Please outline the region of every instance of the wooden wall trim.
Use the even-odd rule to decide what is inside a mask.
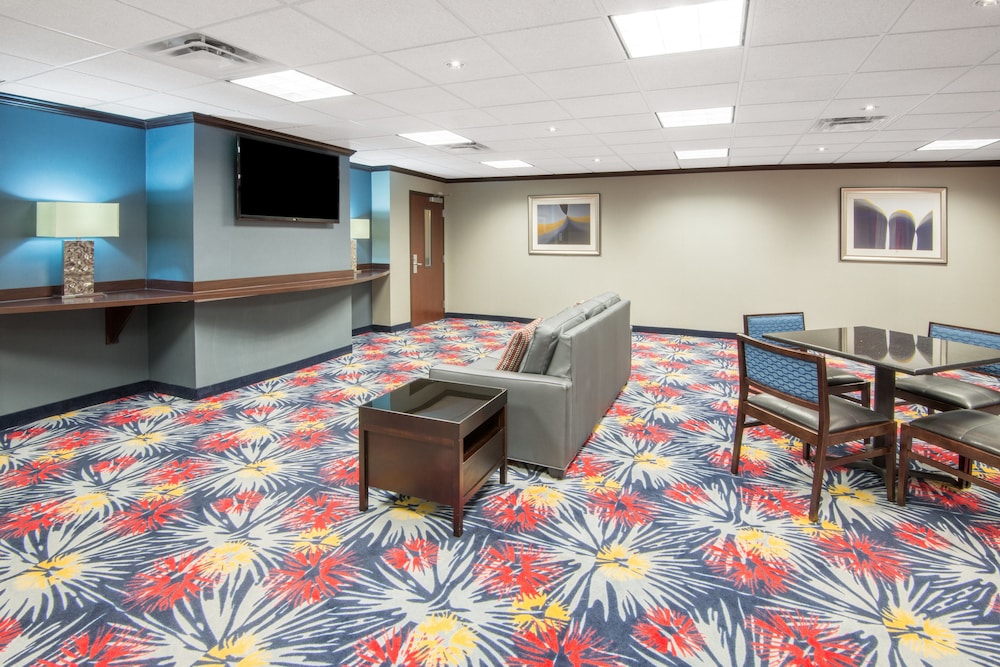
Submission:
[[[146,121],[139,119],[62,104],[8,94],[0,92],[0,104],[69,116],[141,129],[146,129]]]

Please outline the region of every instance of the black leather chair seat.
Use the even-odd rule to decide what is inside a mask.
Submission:
[[[875,425],[889,420],[883,416],[854,402],[835,396],[829,396],[830,409],[829,432],[834,433],[857,427]],[[812,430],[817,430],[819,426],[818,413],[814,410],[788,402],[769,394],[751,394],[747,399],[750,404],[778,415]]]
[[[937,413],[916,419],[909,423],[911,428],[924,430],[984,451],[1000,456],[1000,417],[972,409]]]
[[[897,377],[896,389],[905,392],[962,408],[975,410],[1000,404],[1000,392],[989,388],[951,378],[933,375],[919,375]]]
[[[829,367],[828,366],[827,375],[827,380],[829,385],[836,386],[864,382],[861,378],[846,371]]]

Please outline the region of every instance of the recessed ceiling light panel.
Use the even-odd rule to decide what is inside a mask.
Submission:
[[[719,149],[682,150],[675,151],[675,155],[678,160],[706,159],[715,158],[723,158],[728,157],[728,148],[723,148]]]
[[[524,168],[534,166],[521,160],[514,159],[514,160],[483,161],[482,164],[499,169]]]
[[[738,46],[742,44],[746,0],[716,0],[712,2],[692,4],[610,17],[629,58]]]
[[[656,112],[657,118],[663,128],[724,124],[733,123],[734,107],[725,107],[711,108],[664,112]]]
[[[230,80],[230,82],[294,102],[301,102],[350,95],[354,93],[294,70],[286,70],[278,72]]]
[[[996,142],[1000,139],[992,138],[994,139],[978,139],[956,140],[942,140],[934,141],[919,148],[916,150],[969,150],[981,148]]]
[[[411,133],[402,133],[397,136],[426,145],[432,146],[458,144],[468,144],[475,143],[469,139],[455,133],[443,130],[431,131]]]

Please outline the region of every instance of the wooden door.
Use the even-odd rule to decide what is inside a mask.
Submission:
[[[410,321],[413,326],[442,319],[444,314],[444,228],[443,197],[410,192],[410,259],[409,263],[410,279]]]

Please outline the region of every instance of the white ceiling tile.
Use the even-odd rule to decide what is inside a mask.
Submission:
[[[50,69],[50,65],[27,59],[0,53],[0,76],[2,80],[10,82],[41,73]]]
[[[471,104],[477,106],[490,106],[547,100],[549,96],[538,87],[529,77],[519,75],[506,77],[485,79],[445,85],[445,89]]]
[[[783,150],[785,152],[795,145],[800,137],[797,135],[775,135],[753,136],[738,136],[733,138],[732,143],[732,147],[749,148],[761,148],[772,147]]]
[[[706,51],[674,54],[633,59],[627,62],[641,88],[650,90],[710,85],[735,82],[739,80],[744,56],[744,48],[727,48]]]
[[[209,2],[202,0],[171,0],[167,2],[160,0],[118,0],[121,2],[144,10],[149,13],[154,14],[191,29],[199,28],[224,21],[244,17],[255,12],[282,7],[276,0],[213,0]]]
[[[877,42],[877,37],[808,42],[773,46],[754,47],[750,49],[747,58],[746,79],[751,81],[765,79],[781,79],[808,76],[821,76],[854,72],[862,62],[865,56]]]
[[[549,101],[508,105],[498,105],[484,109],[504,123],[540,123],[560,121],[572,117],[559,104]]]
[[[635,92],[640,89],[626,63],[617,63],[580,68],[576,68],[534,73],[529,76],[546,94],[556,98],[565,98],[582,97],[600,94],[613,94]]]
[[[376,101],[368,97],[350,95],[311,101],[304,104],[336,118],[358,122],[365,122],[375,119],[394,117],[399,115],[399,110]]]
[[[975,65],[997,52],[1000,41],[1000,26],[935,32],[895,34],[885,36],[866,59],[859,70],[866,71],[906,70]]]
[[[517,70],[485,41],[479,37],[468,39],[393,51],[386,54],[391,60],[436,84],[442,85],[499,77],[516,74]],[[464,64],[461,68],[453,69],[446,65],[454,60]]]
[[[940,94],[931,97],[913,109],[914,113],[949,113],[972,112],[978,111],[989,112],[1000,109],[1000,90],[991,92]]]
[[[522,72],[528,73],[606,64],[621,61],[624,51],[609,22],[602,18],[489,35],[486,39],[497,51]]]
[[[493,0],[440,0],[443,4],[464,22],[478,32],[486,34],[561,23],[595,17],[603,15],[591,0],[547,0],[543,2],[536,0],[507,0],[500,2]]]
[[[53,7],[53,2],[21,1],[5,1],[2,10],[4,14],[31,24],[44,26],[69,35],[118,48],[123,48],[157,38],[161,34],[181,31],[184,26],[113,0],[88,0],[84,2],[59,2],[57,7]],[[113,15],[115,20],[109,22],[108,17]]]
[[[946,129],[970,125],[988,116],[985,112],[971,112],[969,113],[932,114],[908,114],[892,120],[890,125],[887,125],[887,129],[899,130],[920,129]]]
[[[739,104],[763,104],[822,100],[826,100],[834,96],[847,79],[847,74],[810,77],[802,77],[791,79],[771,79],[745,82],[739,90]]]
[[[750,3],[752,14],[751,29],[748,38],[749,44],[755,46],[826,40],[879,35],[888,30],[910,0],[838,0],[834,3],[827,0],[765,0]]]
[[[498,122],[496,118],[482,110],[473,108],[468,108],[423,114],[420,117],[443,129],[460,130],[493,126]]]
[[[672,111],[729,106],[735,106],[738,95],[738,84],[719,84],[663,90],[647,91],[645,95],[651,109],[655,111]]]
[[[8,18],[0,15],[0,35],[4,36],[0,44],[0,52],[51,65],[64,65],[108,52],[109,47],[81,39],[52,30],[41,28]]]
[[[800,121],[766,122],[758,123],[741,123],[734,126],[734,137],[785,135],[786,134],[801,134],[809,131],[813,124],[812,120],[802,120]]]
[[[921,95],[908,96],[843,99],[835,99],[825,106],[822,112],[822,117],[869,116],[888,116],[892,117],[904,114],[916,108],[929,97]],[[865,108],[872,104],[875,108],[869,111]]]
[[[142,87],[151,88],[162,92],[209,83],[210,78],[124,52],[114,52],[74,64],[69,69]]]
[[[210,36],[214,37],[286,67],[295,68],[368,54],[368,50],[354,41],[292,9],[285,8],[256,14],[215,25],[210,28]],[[287,39],[274,39],[274,35],[285,35]]]
[[[836,96],[847,98],[857,98],[925,94],[936,93],[966,72],[966,68],[934,68],[906,71],[868,72],[853,74]]]
[[[627,115],[638,114],[645,112],[654,113],[647,106],[645,98],[640,93],[627,93],[629,94],[607,95],[562,100],[561,104],[573,117],[581,119],[603,117],[621,114]]]
[[[299,69],[304,72],[357,94],[364,95],[401,89],[415,88],[428,85],[429,81],[404,68],[382,55],[371,55],[308,66]]]
[[[978,67],[972,68],[946,86],[941,92],[948,93],[974,92],[987,90],[1000,91],[1000,65],[983,65]]]
[[[819,101],[803,102],[753,105],[739,105],[736,110],[736,118],[737,122],[758,123],[807,119],[815,119],[822,113],[827,102]]]
[[[586,128],[591,132],[603,134],[608,133],[640,131],[659,128],[660,124],[653,112],[628,115],[618,115],[584,119],[582,121]]]
[[[88,108],[101,103],[102,100],[65,92],[40,88],[16,82],[10,83],[0,83],[0,93],[44,100],[53,103]]]
[[[21,80],[24,84],[47,90],[105,101],[119,101],[133,97],[149,94],[151,89],[131,85],[67,69],[55,69]]]
[[[971,2],[942,2],[938,0],[912,0],[909,6],[892,28],[894,32],[914,32],[940,30],[955,28],[977,27],[987,25],[1000,25],[1000,12],[995,8],[985,8],[976,6]]]
[[[471,107],[468,103],[440,88],[432,87],[425,87],[398,91],[374,94],[369,97],[375,101],[408,114],[421,114],[466,108]]]
[[[391,0],[366,0],[362,3],[352,0],[317,0],[298,5],[297,9],[335,29],[342,34],[374,51],[387,52],[472,37],[474,33],[451,13],[434,0],[406,0],[404,12],[399,2]]]

